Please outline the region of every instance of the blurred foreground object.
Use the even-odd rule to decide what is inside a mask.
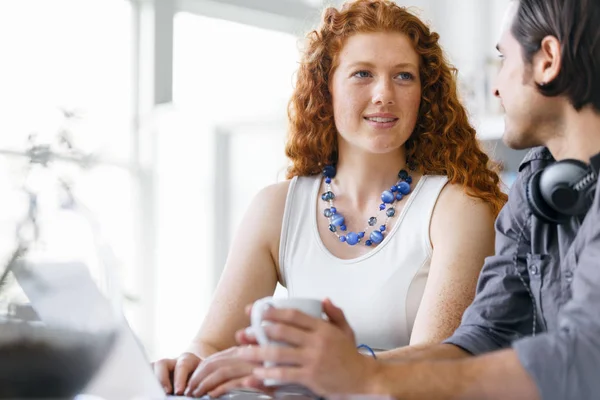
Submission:
[[[72,398],[81,393],[101,366],[112,348],[118,323],[117,310],[120,310],[120,291],[115,270],[115,258],[109,246],[103,242],[98,225],[92,214],[76,197],[71,187],[72,175],[83,169],[93,167],[93,157],[77,150],[73,143],[72,133],[66,128],[70,119],[77,118],[72,112],[64,111],[65,124],[58,132],[47,137],[32,133],[27,140],[27,151],[23,153],[4,151],[0,154],[23,162],[23,179],[19,186],[20,197],[18,203],[24,203],[23,215],[15,208],[14,213],[17,217],[13,242],[8,240],[13,248],[6,261],[0,261],[0,398]],[[86,274],[88,268],[103,296],[108,298],[110,306],[103,310],[85,309],[86,293],[77,287],[78,281],[66,266],[73,263],[85,266]],[[58,301],[70,292],[72,302]]]

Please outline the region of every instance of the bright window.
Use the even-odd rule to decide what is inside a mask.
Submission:
[[[85,152],[91,152],[100,159],[100,164],[88,171],[69,173],[75,191],[94,214],[106,239],[116,253],[126,288],[136,281],[133,275],[135,260],[134,247],[135,238],[133,193],[136,177],[130,167],[133,78],[132,5],[127,0],[18,0],[0,2],[0,114],[0,150],[21,153],[27,149],[27,136],[36,134],[44,141],[49,141],[62,129],[69,129],[75,147]],[[0,221],[13,223],[24,205],[18,196],[23,177],[22,166],[24,159],[16,155],[8,156],[0,154],[0,192],[3,198],[10,194],[12,208],[3,208]],[[13,233],[6,223],[0,233],[0,242],[11,243]],[[67,124],[62,110],[75,113],[78,117]],[[75,252],[81,244],[65,241]],[[68,238],[67,227],[59,224],[58,231],[62,229]]]
[[[156,356],[172,356],[183,350],[199,327],[208,307],[221,264],[220,251],[228,247],[228,242],[250,200],[262,186],[277,181],[278,174],[285,165],[283,146],[286,131],[285,110],[291,92],[298,59],[298,40],[295,36],[187,13],[177,13],[174,23],[174,106],[160,124],[157,150],[158,252]],[[216,169],[223,152],[219,153],[217,134],[231,137],[228,153],[231,161],[225,166],[231,173],[223,179]],[[223,229],[223,217],[215,214],[215,202],[222,202],[229,222]],[[219,193],[230,193],[229,198],[217,198]]]

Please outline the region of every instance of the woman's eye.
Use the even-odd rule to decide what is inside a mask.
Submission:
[[[403,73],[398,74],[398,77],[402,80],[412,80],[414,77],[411,73],[405,72]]]
[[[371,74],[367,71],[357,71],[353,76],[360,78],[366,78],[371,76]]]

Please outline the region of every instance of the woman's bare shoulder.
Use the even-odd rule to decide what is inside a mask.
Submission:
[[[261,189],[256,195],[253,202],[262,209],[270,210],[270,212],[276,214],[283,213],[287,196],[291,182],[291,180],[286,180],[284,181],[269,185]]]
[[[253,226],[255,231],[262,235],[264,239],[271,243],[279,238],[283,217],[287,195],[292,180],[284,181],[269,185],[261,189],[254,197],[246,213],[246,226]]]
[[[454,183],[447,183],[440,193],[438,200],[435,206],[431,222],[430,232],[431,238],[434,243],[436,237],[448,240],[447,232],[451,231],[460,236],[461,232],[472,235],[476,233],[485,234],[493,234],[494,230],[493,225],[495,220],[493,210],[490,204],[479,198],[469,195],[463,185]]]
[[[462,184],[448,182],[442,190],[439,197],[436,207],[445,213],[448,212],[454,215],[468,215],[474,212],[485,214],[488,214],[493,220],[493,213],[490,204],[479,198],[470,195]]]

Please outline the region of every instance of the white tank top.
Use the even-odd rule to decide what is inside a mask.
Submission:
[[[340,259],[331,254],[324,245],[317,230],[317,206],[321,177],[317,176],[295,177],[290,182],[283,218],[279,253],[280,275],[289,297],[302,297],[322,299],[329,297],[337,306],[341,307],[355,333],[358,344],[366,344],[373,348],[385,350],[408,345],[417,312],[428,276],[432,252],[429,229],[432,212],[439,195],[447,180],[446,176],[423,176],[414,188],[391,231],[377,247],[358,258],[347,260]]]

